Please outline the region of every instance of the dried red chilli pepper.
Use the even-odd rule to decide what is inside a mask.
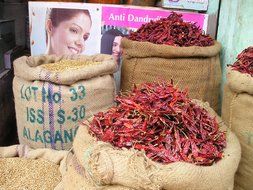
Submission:
[[[173,46],[181,46],[179,47],[186,46],[184,47],[191,46],[209,46],[214,45],[214,41],[209,35],[205,35],[201,29],[195,23],[185,22],[182,18],[182,14],[178,14],[173,11],[167,18],[163,18],[157,21],[152,21],[148,23],[144,24],[135,32],[131,32],[127,39],[136,41],[140,41],[144,42],[145,41],[157,44],[165,44]]]
[[[237,61],[232,65],[231,66],[232,69],[240,72],[243,73],[251,75],[253,78],[253,46],[251,47],[249,47],[242,51],[237,57]]]
[[[90,124],[89,129],[90,133],[100,140],[110,143],[116,147],[134,148],[138,150],[144,150],[147,156],[154,161],[162,163],[169,163],[179,161],[183,161],[200,165],[211,165],[222,158],[222,154],[226,144],[225,132],[219,131],[219,127],[216,119],[211,117],[206,110],[198,106],[191,102],[186,91],[180,91],[171,84],[164,82],[158,83],[148,83],[144,84],[138,88],[135,87],[132,92],[126,95],[122,95],[116,98],[117,106],[113,107],[106,112],[96,114]]]

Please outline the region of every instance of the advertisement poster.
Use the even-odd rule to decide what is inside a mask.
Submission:
[[[50,54],[80,54],[91,55],[99,53],[111,54],[120,57],[120,41],[122,37],[127,35],[131,31],[137,30],[142,24],[165,17],[169,16],[172,10],[150,7],[138,7],[134,6],[112,5],[95,4],[85,3],[73,3],[51,2],[29,2],[29,19],[30,39],[31,55]],[[183,19],[186,21],[195,23],[206,32],[207,28],[208,15],[189,12],[178,12],[183,14]]]
[[[52,3],[44,2],[29,2],[29,17],[30,39],[31,55],[48,54],[84,54],[91,55],[99,52],[100,46],[100,41],[101,31],[99,26],[101,25],[101,6],[94,4],[72,3],[60,3],[56,2]]]

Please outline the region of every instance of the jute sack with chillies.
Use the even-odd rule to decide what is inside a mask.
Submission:
[[[165,165],[154,162],[148,158],[146,156],[143,152],[132,150],[123,149],[123,150],[116,149],[108,143],[98,141],[90,135],[86,126],[80,126],[74,142],[74,151],[80,164],[84,169],[84,179],[74,183],[80,183],[84,180],[88,181],[89,186],[93,187],[100,186],[102,187],[107,185],[118,184],[137,190],[141,189],[150,190],[158,190],[162,189],[167,190],[173,189],[174,190],[208,190],[232,190],[234,186],[234,175],[238,166],[240,158],[240,145],[235,135],[231,131],[227,129],[227,146],[224,152],[224,158],[211,166],[199,166],[184,162],[176,162]],[[223,130],[227,128],[223,125]]]
[[[71,148],[74,137],[78,128],[78,121],[88,118],[92,115],[113,105],[115,94],[115,83],[112,75],[116,68],[116,66],[111,56],[99,54],[101,55],[87,56],[80,55],[70,56],[64,56],[44,55],[32,57],[21,57],[14,62],[14,72],[15,76],[13,81],[13,85],[18,133],[20,143],[28,145],[33,148],[49,148],[61,150]]]
[[[225,84],[224,91],[222,110],[222,117],[227,126],[229,126],[239,139],[242,149],[242,158],[237,172],[235,177],[235,181],[236,189],[242,189],[247,190],[252,189],[253,185],[252,177],[253,175],[253,110],[253,47],[245,50],[239,55],[237,60],[234,65],[227,67],[227,83]]]
[[[240,147],[239,142],[236,137],[223,123],[216,113],[206,104],[196,100],[189,99],[185,91],[181,92],[172,85],[164,83],[148,83],[139,88],[136,88],[128,95],[116,98],[117,106],[111,108],[105,112],[101,112],[94,115],[90,120],[86,120],[79,128],[78,132],[73,144],[73,149],[78,162],[84,169],[84,175],[89,185],[98,186],[102,187],[116,184],[135,189],[163,189],[167,190],[171,189],[176,190],[187,189],[192,190],[213,189],[211,190],[233,189],[234,181],[234,175],[237,169],[240,158]]]
[[[211,39],[207,36],[202,35],[202,31],[192,24],[184,22],[180,16],[172,15],[168,18],[160,21],[152,22],[142,26],[138,31],[132,34],[128,39],[124,37],[121,44],[123,51],[123,59],[122,72],[121,87],[123,91],[131,90],[134,84],[140,84],[144,82],[151,82],[156,80],[158,78],[170,81],[171,77],[179,87],[187,86],[189,89],[189,93],[190,97],[209,102],[211,107],[216,111],[218,111],[219,100],[218,101],[221,76],[221,72],[219,54],[221,47],[220,43]]]

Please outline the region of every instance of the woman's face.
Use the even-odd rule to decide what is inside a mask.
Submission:
[[[116,36],[113,42],[112,53],[113,57],[118,61],[121,55],[122,50],[121,49],[120,45],[122,37],[120,36]]]
[[[50,37],[51,47],[53,54],[60,55],[64,55],[79,54],[83,52],[85,48],[85,42],[88,38],[90,34],[91,24],[91,22],[90,17],[83,13],[78,13],[77,15],[66,21],[62,21],[56,28],[52,26],[52,30],[50,34],[49,33]]]

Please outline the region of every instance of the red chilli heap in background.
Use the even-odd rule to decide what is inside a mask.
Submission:
[[[133,148],[139,150],[144,150],[147,156],[154,161],[166,164],[172,162],[183,161],[200,165],[211,165],[221,159],[223,154],[223,150],[226,146],[226,141],[225,132],[220,132],[216,119],[211,117],[206,110],[191,102],[186,91],[180,91],[174,87],[172,83],[161,82],[159,83],[146,83],[138,88],[135,87],[131,93],[116,98],[118,105],[111,108],[105,113],[101,112],[95,115],[89,126],[90,133],[99,140],[110,143],[116,147],[120,148],[124,147],[128,149]]]
[[[237,60],[233,65],[229,65],[232,69],[233,70],[239,71],[239,72],[251,75],[252,78],[253,76],[253,46],[251,46],[244,50],[237,56]]]
[[[152,21],[146,24],[144,24],[135,32],[130,33],[128,39],[136,41],[147,42],[158,44],[164,44],[174,46],[186,47],[191,46],[210,46],[214,45],[214,40],[208,35],[203,34],[203,31],[194,23],[184,22],[182,18],[182,14],[178,14],[173,11],[167,18],[163,18],[157,21]]]

